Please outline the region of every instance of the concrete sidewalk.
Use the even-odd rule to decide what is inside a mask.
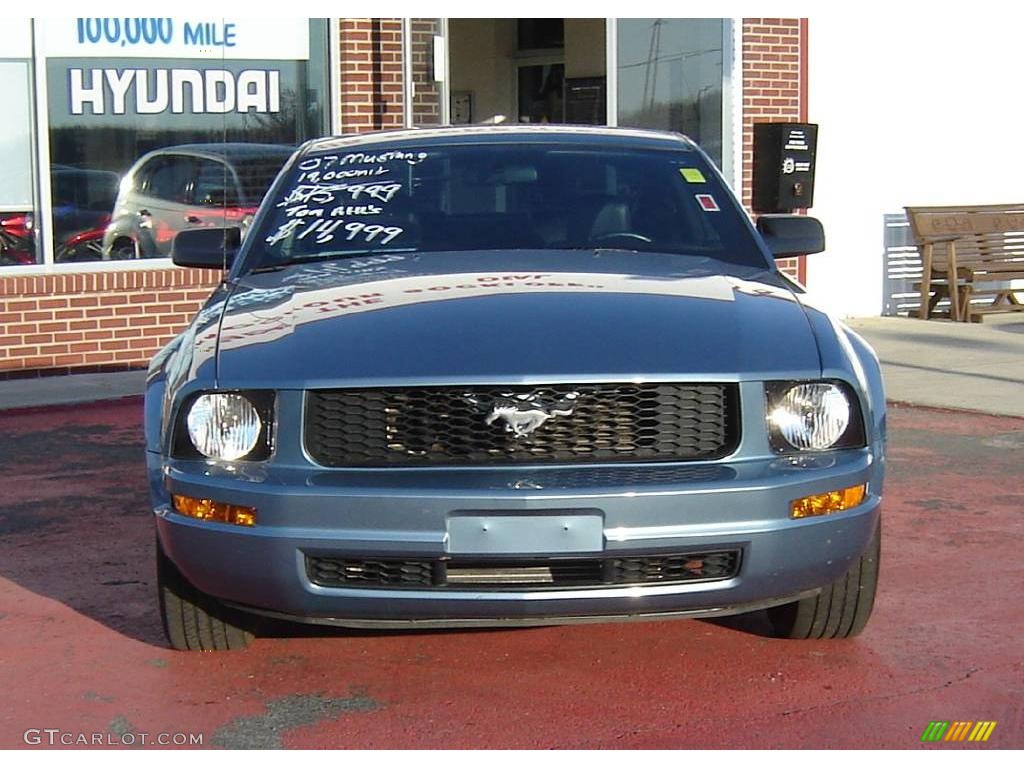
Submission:
[[[949,321],[887,317],[855,319],[846,322],[873,346],[882,364],[887,396],[890,401],[953,409],[963,409],[1001,415],[1024,417],[1024,315],[1011,313],[987,316],[983,324],[954,323]]]
[[[868,318],[849,320],[848,324],[870,342],[881,359],[889,400],[911,404],[1024,417],[1024,317],[1013,314],[988,316],[984,324],[966,324],[937,320],[924,321],[906,318]],[[0,381],[0,410],[113,399],[143,393],[145,370],[124,373],[90,374]]]
[[[91,402],[116,399],[144,393],[146,370],[134,370],[126,372],[53,376],[0,381],[0,410]]]

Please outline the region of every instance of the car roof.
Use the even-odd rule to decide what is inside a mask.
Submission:
[[[148,154],[148,156],[163,154],[186,154],[217,159],[238,160],[257,157],[276,156],[286,158],[294,152],[296,147],[292,145],[262,143],[224,142],[222,143],[202,143],[184,144],[162,147]]]
[[[696,146],[689,138],[675,132],[597,126],[553,125],[513,125],[487,125],[453,126],[392,130],[348,135],[312,140],[303,145],[303,153],[341,150],[383,145],[390,147],[417,147],[459,144],[519,143],[560,143],[592,146],[599,145],[645,149],[695,150]]]

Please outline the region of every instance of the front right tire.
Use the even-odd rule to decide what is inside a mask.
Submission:
[[[177,568],[164,552],[157,541],[157,584],[163,627],[170,645],[177,650],[204,651],[239,650],[246,648],[253,639],[253,634],[245,628],[245,617],[220,604],[188,583]]]
[[[847,573],[831,584],[823,588],[819,594],[790,603],[768,609],[767,613],[776,637],[794,639],[840,639],[854,637],[862,632],[872,612],[876,593],[879,571],[881,524],[879,519],[874,535],[865,552]]]

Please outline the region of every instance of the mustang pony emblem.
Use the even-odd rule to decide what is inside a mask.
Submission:
[[[537,395],[525,394],[517,395],[507,394],[486,403],[475,395],[468,394],[463,397],[473,405],[489,411],[484,424],[491,425],[500,420],[504,423],[504,430],[513,434],[517,438],[529,436],[549,419],[559,416],[572,415],[576,400],[580,394],[576,392],[571,392],[566,394],[557,402],[549,406],[544,406]]]

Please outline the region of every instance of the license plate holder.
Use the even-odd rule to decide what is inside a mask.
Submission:
[[[454,554],[518,555],[529,554],[552,554],[600,552],[604,547],[603,515],[598,511],[581,514],[579,510],[563,513],[547,512],[528,515],[510,514],[483,514],[475,513],[452,515],[447,522],[447,552]]]

